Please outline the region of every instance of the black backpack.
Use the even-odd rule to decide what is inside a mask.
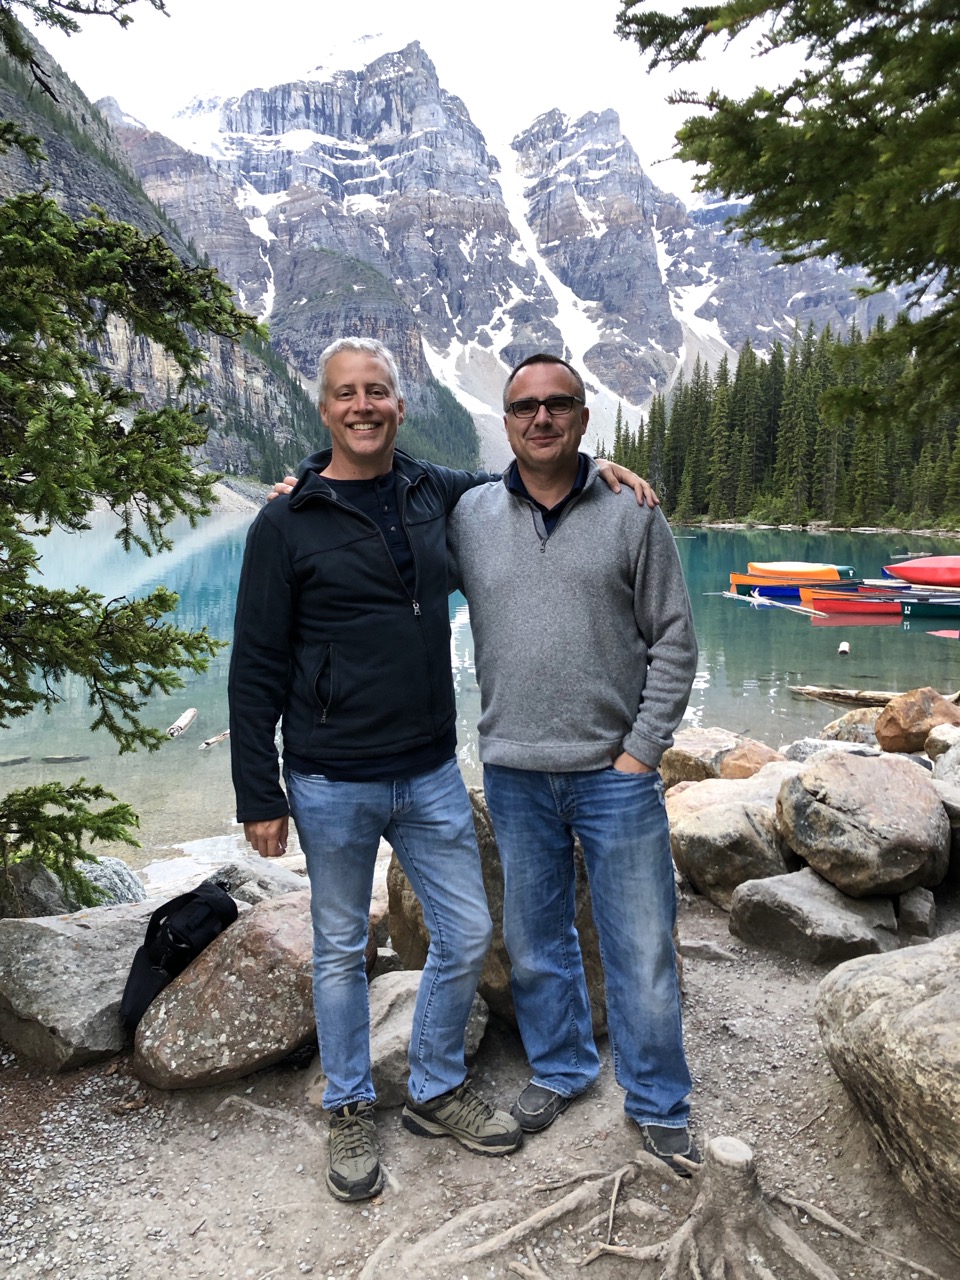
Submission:
[[[180,895],[161,905],[151,916],[143,943],[136,952],[125,987],[120,1007],[120,1019],[127,1030],[134,1031],[149,1005],[164,987],[183,971],[222,931],[238,918],[237,904],[219,883],[205,880],[193,890]]]

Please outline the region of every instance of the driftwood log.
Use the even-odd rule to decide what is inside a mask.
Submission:
[[[789,686],[789,692],[814,699],[852,705],[867,706],[885,706],[900,694],[896,692],[873,690],[842,689],[816,686]],[[941,695],[949,702],[960,703],[960,692]]]

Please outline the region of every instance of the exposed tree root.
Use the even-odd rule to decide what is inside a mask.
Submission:
[[[611,1243],[619,1191],[652,1163],[661,1178],[665,1167],[640,1152],[635,1161],[607,1175],[590,1170],[572,1191],[494,1236],[444,1258],[447,1269],[494,1256],[515,1247],[524,1238],[567,1215],[595,1207],[606,1187],[611,1188],[608,1208],[592,1217],[586,1229],[606,1226],[606,1240],[596,1245],[579,1264],[583,1267],[603,1256],[615,1256],[646,1264],[660,1263],[660,1280],[840,1280],[836,1273],[772,1207],[760,1190],[751,1149],[736,1138],[720,1136],[707,1144],[699,1194],[686,1220],[668,1239],[634,1247]],[[452,1235],[473,1223],[513,1207],[510,1201],[497,1201],[465,1211],[405,1250],[398,1261],[398,1274],[407,1274],[413,1267],[428,1270]],[[768,1198],[812,1219],[840,1235],[931,1280],[946,1280],[928,1268],[874,1245],[818,1207],[780,1192]],[[550,1280],[538,1258],[532,1254],[523,1262],[510,1260],[507,1271],[526,1280]],[[537,1190],[556,1190],[570,1181],[564,1180]]]
[[[548,1274],[535,1257],[532,1257],[530,1267],[515,1260],[509,1264],[507,1271],[523,1278],[523,1280],[549,1280]]]
[[[836,1274],[803,1240],[772,1211],[762,1198],[750,1148],[735,1138],[723,1137],[712,1140],[707,1146],[702,1188],[687,1220],[672,1237],[657,1244],[635,1248],[600,1243],[584,1260],[583,1266],[605,1254],[663,1263],[662,1280],[839,1280]]]
[[[509,1200],[496,1200],[476,1204],[449,1219],[436,1229],[421,1237],[403,1253],[398,1271],[401,1275],[414,1274],[417,1267],[428,1265],[440,1253],[445,1242],[452,1235],[477,1222],[483,1222],[514,1209],[514,1202]],[[487,1252],[487,1246],[502,1239],[502,1234],[471,1248]],[[465,1252],[457,1258],[466,1257]]]
[[[805,1214],[832,1230],[837,1232],[856,1243],[860,1246],[907,1267],[912,1271],[928,1277],[932,1280],[946,1280],[940,1274],[914,1261],[873,1244],[824,1210],[810,1203],[782,1193],[775,1193],[772,1198],[790,1208]]]
[[[580,1209],[591,1206],[596,1200],[605,1183],[613,1183],[618,1186],[623,1182],[632,1182],[637,1175],[636,1166],[628,1165],[598,1180],[586,1182],[559,1200],[539,1210],[491,1239],[469,1247],[458,1254],[452,1261],[457,1264],[465,1264],[497,1253],[514,1245],[530,1233]]]

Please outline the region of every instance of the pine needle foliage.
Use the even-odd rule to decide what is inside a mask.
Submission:
[[[41,189],[0,200],[0,729],[37,707],[52,708],[64,678],[77,677],[86,688],[94,729],[106,729],[122,752],[158,748],[166,736],[139,717],[149,696],[183,687],[183,672],[200,672],[220,645],[205,630],[185,631],[169,621],[178,597],[163,587],[142,598],[107,599],[85,587],[52,591],[38,582],[43,539],[53,529],[84,530],[95,507],[105,505],[119,516],[118,537],[126,550],[136,547],[148,554],[169,548],[168,526],[180,515],[193,525],[211,511],[213,475],[196,470],[191,455],[206,439],[203,406],[192,409],[186,394],[202,385],[203,359],[197,335],[207,334],[233,340],[260,333],[254,319],[237,310],[230,291],[214,271],[183,263],[160,236],[148,236],[94,208],[85,218],[71,218]],[[105,790],[82,779],[71,785],[48,783],[8,793],[0,802],[0,868],[32,856],[54,870],[80,900],[92,900],[80,868],[92,841],[133,840],[135,813]],[[138,340],[156,344],[178,370],[177,394],[157,410],[148,410],[97,363],[94,344],[119,322]],[[40,92],[52,93],[37,54],[16,21],[15,10],[71,32],[79,16],[104,14],[126,26],[131,0],[68,0],[33,3],[0,3],[0,43],[13,60],[34,75]],[[18,148],[33,161],[40,157],[40,143],[12,120],[0,121],[0,151]]]
[[[696,109],[677,133],[677,155],[698,165],[697,189],[750,200],[730,224],[795,262],[810,257],[831,257],[845,267],[861,266],[873,281],[872,290],[905,289],[910,306],[895,326],[871,333],[870,341],[885,358],[903,360],[903,374],[878,391],[867,382],[848,382],[842,393],[848,410],[896,419],[912,412],[916,389],[921,386],[948,410],[960,404],[960,130],[960,12],[954,0],[883,0],[868,5],[861,0],[730,0],[726,3],[686,6],[668,15],[640,0],[624,0],[618,19],[617,34],[637,43],[651,65],[675,68],[720,55],[733,40],[751,41],[756,56],[786,46],[805,53],[805,67],[785,83],[758,87],[740,100],[713,90],[703,96],[681,90],[670,100]]]

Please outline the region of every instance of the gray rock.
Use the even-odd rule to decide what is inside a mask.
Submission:
[[[407,1099],[410,1036],[414,1009],[421,976],[420,972],[400,971],[376,977],[369,986],[370,1016],[371,1071],[378,1107],[401,1107]],[[487,1025],[489,1015],[486,1005],[479,995],[475,995],[465,1034],[465,1058],[468,1062],[475,1056]],[[306,1085],[307,1101],[320,1107],[326,1082],[318,1056],[309,1068]]]
[[[800,766],[790,762],[774,762],[747,779],[711,779],[667,792],[671,846],[676,864],[696,890],[727,911],[733,890],[745,881],[786,874],[798,865],[778,826],[776,816],[776,799],[784,778],[792,775]]]
[[[252,904],[291,892],[300,892],[309,885],[304,876],[275,863],[272,859],[257,858],[242,858],[218,868],[206,878],[210,881],[218,882],[234,897]]]
[[[31,858],[12,863],[5,871],[0,871],[0,918],[6,917],[21,918],[42,917],[66,914],[74,909],[58,877],[44,865]]]
[[[819,738],[825,741],[841,741],[859,744],[877,745],[875,723],[882,709],[878,707],[858,707],[831,722],[820,732]]]
[[[939,755],[934,762],[933,775],[935,779],[960,787],[960,741]]]
[[[941,882],[947,870],[950,842],[950,823],[930,779],[912,763],[892,754],[871,758],[835,752],[811,758],[797,775],[784,781],[777,804],[781,829],[790,846],[818,872],[844,892],[855,897],[902,893],[917,885],[931,886]]]
[[[113,857],[103,857],[91,862],[84,862],[80,868],[84,877],[98,887],[106,896],[105,901],[99,905],[141,902],[148,896],[140,876],[121,859]],[[80,904],[73,902],[70,909],[76,909]]]
[[[937,778],[935,769],[932,784],[946,812],[950,825],[951,833],[949,865],[944,883],[955,884],[960,883],[960,783]]]
[[[123,990],[136,949],[143,941],[149,917],[162,900],[154,899],[139,903],[85,909],[72,914],[40,918],[0,920],[0,1036],[16,1050],[57,1072],[114,1055],[129,1042],[118,1017]]]
[[[828,751],[843,751],[851,754],[879,756],[881,752],[880,747],[867,744],[838,740],[826,741],[820,738],[808,737],[797,740],[783,748],[781,753],[787,760],[805,762],[813,756]]]
[[[309,908],[309,888],[258,904],[227,929],[151,1003],[136,1031],[133,1067],[139,1077],[158,1088],[195,1087],[237,1079],[277,1062],[310,1041],[315,1034],[312,994],[312,932]]]
[[[738,747],[744,740],[739,734],[717,727],[679,729],[675,735],[673,745],[665,751],[660,764],[660,773],[665,787],[669,789],[680,782],[688,781],[697,782],[720,776],[720,769],[723,758]]]
[[[716,962],[728,963],[736,962],[737,956],[729,950],[708,940],[696,939],[681,940],[679,947],[680,954],[686,959],[690,958]]]
[[[936,761],[952,747],[960,743],[960,725],[943,723],[932,728],[926,738],[923,748],[926,754],[932,761]]]
[[[916,936],[926,939],[932,938],[935,930],[936,908],[933,894],[927,889],[916,887],[899,897],[898,912],[899,927],[902,934]]]
[[[929,1227],[953,1252],[960,1254],[960,983],[960,933],[891,955],[851,960],[827,976],[819,987],[816,1009],[822,1040],[834,1069],[858,1107],[879,1145]]]
[[[732,933],[743,940],[778,951],[786,955],[818,962],[835,962],[857,956],[891,950],[897,946],[897,924],[892,902],[887,899],[851,900],[808,868],[792,874],[744,883],[734,892],[731,904],[729,926]]]

